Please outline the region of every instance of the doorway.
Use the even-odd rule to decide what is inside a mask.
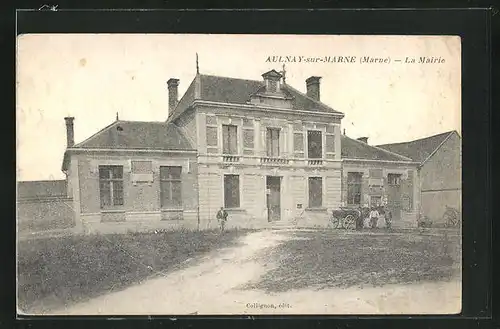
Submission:
[[[393,220],[400,220],[401,218],[401,174],[388,174],[387,205],[391,212],[392,212]]]
[[[268,214],[268,221],[270,222],[277,221],[281,220],[281,177],[277,176],[267,176],[266,179],[267,208]]]

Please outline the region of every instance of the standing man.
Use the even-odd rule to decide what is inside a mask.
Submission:
[[[228,215],[227,210],[226,212],[222,206],[218,212],[217,213],[217,217],[216,215],[220,227],[221,233],[224,232],[225,226],[225,224],[227,220]]]
[[[372,207],[369,217],[370,217],[370,224],[371,228],[376,228],[378,223],[379,215],[379,213],[375,207]]]
[[[392,225],[392,214],[390,210],[387,206],[388,205],[384,205],[384,215],[386,226],[387,229],[391,229]]]
[[[363,209],[361,205],[359,205],[357,210],[359,215],[358,216],[356,219],[356,230],[360,230],[363,229],[364,216],[363,212],[364,213]]]

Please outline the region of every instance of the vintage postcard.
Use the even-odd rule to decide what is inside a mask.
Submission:
[[[17,302],[19,315],[213,315],[306,314],[344,315],[351,314],[456,314],[461,312],[461,39],[453,36],[133,34],[24,34],[17,38]]]

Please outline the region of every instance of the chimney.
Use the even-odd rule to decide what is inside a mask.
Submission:
[[[368,144],[368,137],[361,137],[356,139],[366,144]]]
[[[170,116],[173,112],[178,102],[178,91],[179,79],[173,78],[172,78],[167,81],[169,98],[168,100],[169,106],[168,116]]]
[[[321,77],[313,76],[312,76],[305,80],[307,81],[306,82],[307,96],[316,100],[316,101],[320,101],[320,81]]]
[[[74,144],[74,117],[65,117],[66,126],[67,144],[67,148],[69,148],[73,146]]]

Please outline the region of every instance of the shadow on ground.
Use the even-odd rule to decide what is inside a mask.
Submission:
[[[207,254],[218,249],[237,245],[237,238],[250,232],[249,230],[230,230],[221,235],[218,231],[189,231],[185,230],[154,233],[139,233],[104,235],[72,236],[20,241],[18,245],[18,310],[26,314],[39,313],[50,309],[68,305],[124,288],[155,276],[164,274],[191,265]]]
[[[382,286],[388,284],[401,284],[428,281],[436,281],[449,280],[460,273],[460,237],[456,234],[409,232],[404,234],[370,233],[344,233],[336,231],[316,230],[283,233],[291,235],[289,240],[273,249],[264,251],[260,257],[275,265],[257,281],[244,285],[241,289],[260,289],[270,292],[282,292],[295,289],[310,288],[320,289],[338,287],[365,286]]]

